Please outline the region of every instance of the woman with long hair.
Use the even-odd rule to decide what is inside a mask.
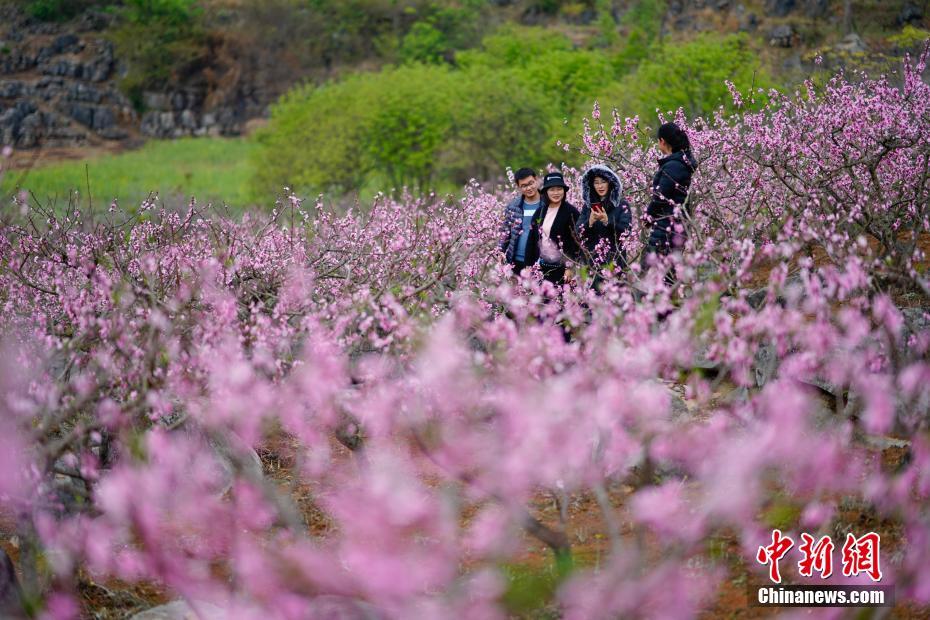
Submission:
[[[575,236],[575,229],[578,213],[574,206],[566,201],[566,194],[569,188],[565,182],[562,173],[554,172],[545,175],[541,189],[541,205],[534,219],[533,225],[536,234],[531,235],[532,247],[527,248],[527,258],[537,259],[544,277],[548,281],[558,285],[565,284],[566,261],[576,259],[578,252],[578,246]]]
[[[684,244],[685,236],[680,225],[682,210],[688,215],[686,202],[693,174],[697,164],[691,150],[690,140],[685,132],[674,122],[669,122],[660,126],[657,136],[659,150],[663,155],[658,161],[659,168],[654,176],[652,184],[652,197],[647,209],[647,214],[652,222],[652,228],[647,245],[647,251],[667,256],[672,250],[680,248]]]

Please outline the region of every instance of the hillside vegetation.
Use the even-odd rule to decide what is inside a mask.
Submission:
[[[485,180],[499,175],[506,167],[539,166],[552,162],[580,163],[578,151],[557,149],[559,140],[573,144],[595,100],[608,109],[616,107],[624,114],[654,120],[657,108],[671,111],[683,106],[691,115],[707,114],[730,99],[725,80],[731,80],[740,91],[772,84],[744,35],[702,36],[685,43],[657,44],[634,72],[626,67],[627,56],[604,49],[573,49],[568,38],[543,29],[508,27],[485,38],[480,48],[457,53],[455,65],[414,63],[358,75],[320,87],[309,85],[294,90],[273,107],[270,125],[256,137],[263,148],[256,152],[257,181],[267,190],[286,184],[323,190],[357,190],[369,183],[390,187],[411,186],[421,190],[436,184],[461,185],[474,175]]]
[[[267,109],[268,125],[248,139],[249,161],[236,161],[230,172],[246,190],[215,187],[207,195],[266,204],[286,186],[304,193],[371,196],[381,190],[455,191],[471,178],[498,182],[508,167],[582,164],[578,138],[596,101],[604,113],[640,118],[645,139],[661,114],[681,110],[691,117],[733,112],[731,90],[740,92],[748,110],[766,103],[771,88],[791,93],[808,76],[818,81],[838,68],[865,69],[875,74],[888,71],[905,52],[918,50],[926,36],[927,2],[824,1],[690,2],[659,0],[350,0],[342,3],[334,0],[125,0],[118,2],[43,0],[15,0],[36,20],[67,20],[86,12],[108,15],[112,23],[103,35],[113,41],[121,66],[119,86],[142,114],[153,92],[180,92],[189,87],[205,92],[204,105],[221,100],[231,108]],[[34,174],[29,179],[42,195],[66,193],[65,176]],[[105,172],[99,180],[106,195],[118,193]]]

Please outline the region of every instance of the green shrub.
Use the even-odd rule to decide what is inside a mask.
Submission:
[[[95,5],[110,6],[111,2],[97,2],[90,0],[32,0],[26,3],[25,10],[33,18],[43,21],[61,21],[69,19],[77,15],[83,11]]]
[[[572,42],[564,35],[547,29],[512,25],[508,24],[500,28],[494,33],[485,37],[481,42],[481,48],[462,51],[456,54],[456,63],[463,68],[474,68],[497,69],[521,67],[541,62],[541,57],[552,52],[572,50]]]
[[[597,11],[597,23],[599,34],[596,40],[596,44],[601,47],[614,47],[619,43],[620,39],[617,27],[618,26],[613,14],[611,0],[597,0],[595,7]]]
[[[253,184],[259,194],[278,194],[284,185],[304,191],[324,191],[347,192],[361,187],[368,172],[361,145],[371,121],[378,87],[368,74],[357,74],[343,81],[320,86],[306,85],[290,91],[273,106],[268,125],[256,133],[255,139],[260,146],[253,159],[254,173]]]
[[[563,4],[562,0],[533,0],[529,3],[528,10],[546,14],[555,14],[559,12]]]
[[[450,137],[442,152],[440,166],[443,175],[459,186],[471,178],[490,179],[498,177],[507,166],[517,169],[524,166],[538,167],[546,163],[547,153],[551,151],[549,127],[557,115],[557,103],[546,97],[541,84],[533,81],[516,69],[488,72],[469,71],[461,74],[459,85],[465,93],[455,101],[453,123]]]
[[[637,0],[623,16],[621,20],[622,24],[632,32],[637,31],[641,33],[646,41],[654,41],[659,37],[664,17],[667,9],[665,0]]]
[[[395,70],[391,69],[384,71],[376,79],[380,86],[376,99],[372,102],[375,109],[363,143],[370,167],[384,177],[392,187],[413,186],[421,190],[426,189],[435,178],[437,157],[450,135],[453,102],[460,96],[459,84],[449,70],[443,67],[411,66]]]
[[[320,87],[306,86],[294,90],[273,106],[270,124],[257,135],[255,192],[278,192],[285,184],[299,191],[352,192],[368,188],[457,186],[473,177],[483,180],[498,178],[506,167],[539,166],[549,162],[579,165],[580,154],[558,149],[557,139],[573,144],[595,99],[605,111],[616,105],[624,115],[638,114],[648,122],[655,119],[655,109],[674,110],[681,106],[690,114],[706,114],[731,101],[724,80],[730,80],[745,93],[751,84],[766,88],[768,80],[744,35],[725,37],[701,36],[691,41],[653,43],[651,55],[625,76],[618,72],[615,55],[605,50],[574,49],[566,36],[538,28],[506,27],[484,38],[480,47],[456,54],[456,66],[412,62],[431,59],[435,52],[412,55],[410,64],[352,76]],[[440,30],[430,21],[430,37]]]
[[[445,34],[430,23],[420,21],[416,23],[403,39],[400,49],[400,58],[407,63],[438,63],[443,62],[445,55],[449,50],[449,42]]]
[[[733,112],[731,96],[724,81],[729,80],[744,94],[753,86],[765,88],[771,87],[771,80],[761,66],[758,55],[750,48],[745,34],[724,36],[703,34],[689,42],[669,41],[654,49],[652,57],[642,61],[637,70],[612,86],[600,102],[604,108],[616,107],[624,115],[632,116],[637,114],[650,123],[656,119],[656,110],[673,111],[682,108],[688,116],[708,115],[721,106]],[[766,97],[756,94],[756,105],[761,105]],[[748,105],[750,97],[744,97]]]
[[[564,51],[560,50],[548,53],[526,68],[525,75],[540,86],[546,97],[556,101],[558,115],[563,118],[571,115],[579,104],[592,102],[597,95],[607,90],[615,80],[615,72],[608,57],[601,52],[585,50]]]
[[[887,40],[897,48],[903,50],[913,50],[923,46],[930,37],[930,31],[907,24],[900,33],[890,36]]]
[[[270,123],[255,136],[261,147],[255,161],[255,186],[259,192],[278,191],[285,185],[304,191],[357,191],[373,178],[396,188],[407,186],[425,188],[435,180],[441,150],[449,138],[452,121],[452,105],[462,92],[448,67],[412,65],[399,68],[389,68],[377,73],[356,74],[344,80],[319,87],[307,86],[294,90],[273,106]]]
[[[124,0],[125,10],[125,17],[132,22],[147,25],[169,26],[180,29],[199,19],[204,12],[195,0]]]
[[[127,0],[120,12],[121,22],[109,35],[116,47],[118,56],[127,64],[127,71],[121,79],[120,86],[137,108],[141,110],[143,91],[162,87],[206,55],[206,34],[203,23],[203,11],[194,0]]]

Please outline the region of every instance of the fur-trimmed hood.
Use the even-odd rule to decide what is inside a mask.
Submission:
[[[582,177],[582,192],[583,200],[585,205],[591,205],[592,199],[595,195],[592,184],[595,176],[600,176],[607,179],[610,185],[607,196],[611,205],[618,206],[622,200],[622,184],[617,174],[611,169],[605,165],[601,164],[592,164],[584,173]]]

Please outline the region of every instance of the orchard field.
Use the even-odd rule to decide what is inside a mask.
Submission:
[[[808,617],[926,617],[930,608],[930,277],[930,96],[924,55],[887,78],[842,75],[792,94],[732,89],[734,115],[676,119],[687,129],[701,164],[691,190],[695,208],[671,289],[657,267],[644,274],[637,264],[596,292],[585,269],[560,293],[531,273],[515,281],[496,251],[499,216],[510,194],[468,185],[462,198],[380,196],[370,209],[341,213],[290,194],[271,212],[248,212],[239,219],[194,201],[187,210],[163,210],[153,203],[58,215],[25,196],[3,206],[0,251],[2,346],[0,456],[4,569],[2,614],[51,618],[118,618],[170,601],[182,601],[203,618],[644,618],[749,617],[791,612],[749,607],[749,585],[768,583],[770,567],[756,560],[776,528],[800,544],[802,532],[836,541],[833,583],[875,584],[872,575],[843,576],[840,549],[848,535],[880,534],[881,584],[895,586],[895,609],[800,609]],[[649,232],[640,223],[656,159],[650,127],[594,109],[579,151],[617,167],[636,217],[626,251],[636,259]],[[825,583],[799,574],[795,549],[779,564],[784,583]]]

